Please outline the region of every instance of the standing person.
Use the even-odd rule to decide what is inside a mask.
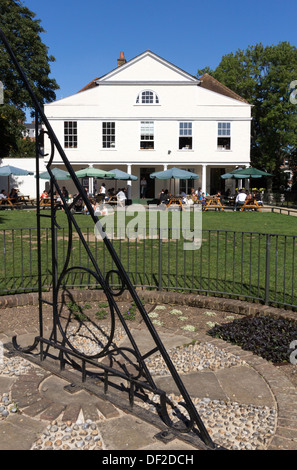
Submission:
[[[147,182],[145,177],[143,176],[140,183],[141,187],[141,198],[145,198],[146,197],[147,187]]]

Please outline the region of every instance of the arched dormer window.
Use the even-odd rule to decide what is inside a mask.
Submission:
[[[145,90],[141,92],[137,97],[136,103],[139,104],[159,104],[159,100],[158,95],[153,91],[149,90]]]

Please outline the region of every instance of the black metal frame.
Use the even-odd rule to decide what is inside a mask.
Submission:
[[[82,199],[96,225],[101,223],[95,215],[91,204],[46,117],[4,34],[0,28],[0,37],[26,88],[32,100],[35,109],[36,141],[36,180],[37,214],[38,256],[39,290],[39,334],[32,345],[27,347],[20,347],[16,337],[13,338],[13,345],[16,351],[23,355],[29,355],[40,345],[40,361],[44,361],[48,354],[49,347],[59,351],[60,370],[64,369],[67,361],[70,357],[70,363],[82,372],[82,382],[86,381],[88,373],[86,369],[86,363],[103,370],[104,391],[107,392],[110,377],[114,375],[129,382],[129,398],[131,407],[133,406],[135,393],[140,390],[146,390],[160,396],[159,413],[167,427],[177,433],[193,433],[201,439],[208,448],[216,448],[197,411],[186,389],[152,323],[141,301],[108,237],[104,237],[104,242],[116,267],[104,278],[83,234],[71,210],[79,197]],[[59,293],[63,291],[63,299],[66,291],[63,285],[63,279],[73,269],[84,271],[95,278],[98,284],[104,292],[109,305],[111,321],[111,331],[106,345],[99,353],[89,357],[76,349],[69,339],[61,323],[58,308]],[[171,402],[164,391],[158,389],[145,363],[145,359],[157,352],[161,354],[184,401],[180,405],[188,412],[188,418],[182,417],[178,426],[174,425],[169,416],[167,406],[172,406]],[[145,355],[141,354],[133,336],[116,302],[116,297],[124,292],[128,290],[153,340],[155,347]],[[42,299],[41,271],[41,248],[40,225],[41,217],[51,217],[52,255],[52,303]],[[40,140],[45,134],[49,137],[51,148],[47,169],[50,175],[51,197],[51,215],[41,213],[39,202],[39,168]],[[63,208],[68,218],[69,238],[66,260],[62,272],[58,274],[55,232],[57,228],[56,213],[53,196],[54,190],[58,193]],[[56,148],[76,188],[78,193],[71,205],[67,204],[57,180],[51,170]],[[77,232],[88,255],[93,269],[80,266],[68,268],[71,252],[73,226]],[[137,372],[135,376],[126,371],[122,372],[97,360],[120,354],[124,356],[130,353],[138,365],[133,364]],[[130,349],[113,346],[116,315],[116,314],[131,343]],[[43,303],[51,304],[53,311],[53,329],[49,339],[45,338],[43,324]],[[109,286],[109,277],[113,274],[117,275],[120,281],[120,288],[117,293]],[[42,122],[46,129],[38,135],[38,122]],[[60,333],[62,341],[57,339]],[[82,365],[77,364],[78,359]]]

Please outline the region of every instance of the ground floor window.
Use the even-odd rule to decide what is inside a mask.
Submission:
[[[179,187],[179,193],[180,195],[183,191],[185,194],[189,194],[191,193],[191,189],[194,188],[195,180],[193,179],[185,180],[187,179],[180,179],[179,182],[180,182]],[[195,169],[193,168],[187,168],[187,171],[194,173],[195,173]]]

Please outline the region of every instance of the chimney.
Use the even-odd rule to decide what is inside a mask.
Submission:
[[[126,62],[125,55],[124,57],[124,52],[122,52],[120,53],[120,57],[117,61],[117,66],[119,67],[125,64]]]

